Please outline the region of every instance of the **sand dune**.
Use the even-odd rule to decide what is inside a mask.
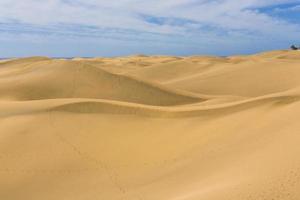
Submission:
[[[121,58],[95,58],[91,59],[79,58],[68,60],[37,57],[0,61],[0,199],[13,200],[46,200],[69,199],[76,200],[97,199],[120,200],[242,200],[292,200],[300,198],[300,161],[299,157],[300,127],[298,120],[300,116],[300,51],[276,51],[247,56],[235,56],[223,58],[204,56],[182,57],[150,56],[139,55]]]
[[[36,60],[32,63],[13,67],[0,74],[4,76],[0,81],[0,98],[5,99],[5,98],[17,100],[36,100],[45,99],[68,98],[86,98],[107,99],[155,105],[173,105],[197,102],[203,100],[195,96],[189,96],[182,94],[178,91],[165,89],[164,87],[144,82],[144,81],[135,79],[120,75],[116,75],[90,65],[80,62],[61,60],[47,60],[43,62],[36,62]]]

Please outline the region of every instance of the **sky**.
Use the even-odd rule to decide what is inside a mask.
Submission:
[[[300,45],[300,0],[21,0],[0,0],[0,57],[4,58],[9,57],[39,56],[60,57],[93,57],[98,56],[102,57],[121,56],[136,54],[157,55],[215,55],[224,56],[236,54],[250,54],[268,50],[287,49],[293,44]]]

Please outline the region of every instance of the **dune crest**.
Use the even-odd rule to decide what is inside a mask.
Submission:
[[[96,199],[119,200],[242,200],[274,199],[283,200],[300,199],[300,161],[299,156],[300,126],[298,122],[300,115],[300,51],[273,51],[247,56],[213,57],[209,56],[176,57],[139,55],[114,58],[92,58],[54,59],[38,57],[4,60],[0,62],[0,199],[11,200],[47,200],[68,199],[77,200]]]

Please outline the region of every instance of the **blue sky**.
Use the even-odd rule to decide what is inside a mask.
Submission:
[[[38,55],[55,57],[96,56],[118,56],[134,54],[194,55],[199,54],[230,55],[235,54],[247,54],[276,49],[286,49],[292,44],[300,44],[300,0],[170,0],[48,0],[0,0],[0,57],[13,57]]]

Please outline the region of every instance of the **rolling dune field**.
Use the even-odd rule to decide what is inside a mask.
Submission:
[[[176,57],[166,56],[147,56],[141,55],[112,58],[94,58],[52,59],[44,57],[36,57],[4,60],[0,61],[0,199],[7,200],[257,200],[296,200],[300,198],[300,51],[274,51],[246,56],[217,57],[207,56]]]

